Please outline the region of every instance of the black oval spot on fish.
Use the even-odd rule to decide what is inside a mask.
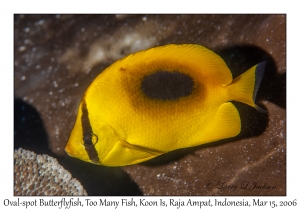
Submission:
[[[154,73],[150,75],[144,77],[141,83],[141,88],[143,92],[147,97],[155,99],[166,100],[175,100],[188,95],[192,94],[194,83],[192,77],[186,74],[176,71],[171,72],[162,70],[159,70]]]

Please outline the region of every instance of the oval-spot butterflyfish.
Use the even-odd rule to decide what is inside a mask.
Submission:
[[[87,89],[80,103],[76,120],[65,150],[69,155],[91,163],[108,166],[121,166],[139,163],[176,149],[191,147],[235,136],[241,132],[241,122],[238,110],[230,101],[238,101],[260,109],[255,104],[255,97],[262,79],[265,66],[265,62],[257,64],[233,80],[231,72],[221,57],[203,46],[192,44],[185,44],[179,45],[171,44],[153,48],[135,53],[115,62],[98,75]]]

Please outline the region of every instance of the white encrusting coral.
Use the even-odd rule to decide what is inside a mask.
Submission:
[[[60,165],[56,159],[51,157],[47,155],[38,155],[33,152],[20,148],[14,151],[14,196],[23,195],[39,195],[43,196],[48,195],[87,195],[85,190],[77,179],[72,178],[71,174]]]

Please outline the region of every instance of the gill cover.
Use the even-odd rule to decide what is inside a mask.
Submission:
[[[120,161],[125,162],[135,163],[142,162],[139,160],[145,161],[163,153],[158,151],[129,144],[120,135],[120,133],[107,123],[100,123],[98,128],[93,129],[90,122],[88,108],[85,100],[82,100],[80,107],[81,108],[74,127],[71,134],[70,139],[66,146],[65,150],[70,156],[79,158],[84,161],[96,164],[102,165],[119,166]],[[81,139],[81,141],[77,140]]]

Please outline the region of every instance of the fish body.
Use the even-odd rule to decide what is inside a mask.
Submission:
[[[135,53],[115,62],[96,77],[87,89],[80,103],[75,124],[65,149],[69,155],[91,163],[108,166],[121,166],[139,163],[176,149],[191,147],[235,136],[241,131],[241,122],[239,114],[236,108],[230,101],[238,101],[256,108],[255,97],[263,75],[265,63],[260,63],[234,79],[223,59],[213,52],[203,46],[190,44],[177,45],[171,44]]]

